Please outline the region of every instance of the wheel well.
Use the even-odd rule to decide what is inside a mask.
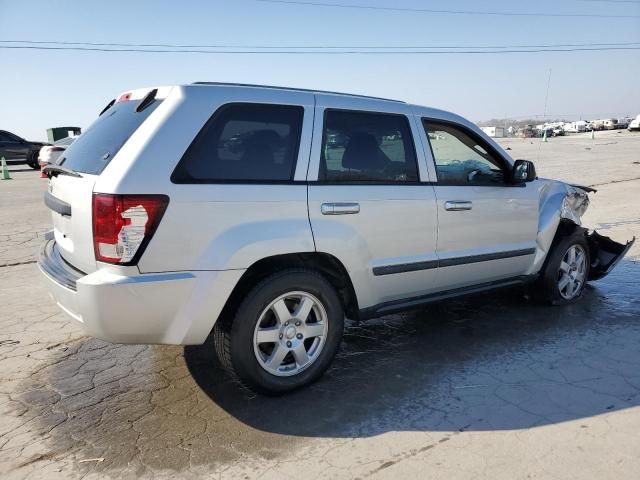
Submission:
[[[335,288],[342,302],[347,318],[357,319],[359,310],[355,293],[350,277],[343,264],[335,257],[329,254],[317,252],[278,255],[264,258],[251,265],[239,280],[221,312],[220,318],[226,321],[232,317],[248,291],[255,285],[270,275],[278,271],[290,268],[305,268],[317,271],[323,275]]]
[[[563,238],[572,235],[577,229],[584,230],[584,228],[565,218],[561,218],[555,235],[552,244],[554,246]]]

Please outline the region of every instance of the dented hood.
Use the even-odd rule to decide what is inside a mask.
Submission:
[[[561,219],[566,219],[579,226],[581,225],[581,218],[590,204],[587,189],[595,191],[589,187],[583,187],[562,182],[555,180],[541,178],[537,180],[539,196],[539,232],[545,230],[550,227],[554,230],[554,234]]]

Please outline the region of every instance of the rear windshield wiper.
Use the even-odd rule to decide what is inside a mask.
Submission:
[[[84,176],[79,173],[73,170],[57,165],[50,165],[43,168],[43,172],[50,178],[59,174],[68,175],[74,177],[82,178]]]

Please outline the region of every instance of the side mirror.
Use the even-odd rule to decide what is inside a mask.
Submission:
[[[536,171],[533,162],[527,160],[523,160],[519,159],[521,160],[516,160],[513,166],[511,178],[512,183],[517,184],[534,181],[537,177]]]

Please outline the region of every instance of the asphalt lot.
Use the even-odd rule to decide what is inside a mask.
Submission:
[[[427,309],[348,326],[342,351],[327,376],[308,389],[277,399],[254,396],[231,383],[220,370],[211,347],[121,346],[88,338],[48,299],[33,256],[50,221],[41,199],[47,182],[26,166],[11,167],[14,180],[0,182],[0,475],[4,478],[294,478],[478,478],[637,479],[640,466],[640,245],[606,278],[589,286],[581,302],[561,309],[532,304],[518,291],[492,293],[436,304]],[[640,135],[620,131],[553,139],[542,145],[538,139],[500,139],[514,157],[534,160],[540,175],[598,187],[584,224],[622,241],[640,235]]]

